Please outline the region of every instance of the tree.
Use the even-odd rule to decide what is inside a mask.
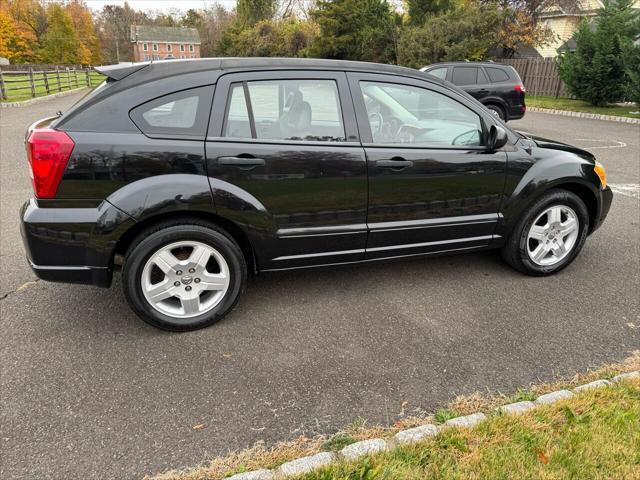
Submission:
[[[623,61],[623,47],[638,36],[636,14],[633,9],[633,0],[604,0],[602,6],[593,22],[583,21],[573,37],[576,43],[576,51],[562,53],[558,59],[559,74],[572,94],[597,106],[617,101],[623,99],[629,80]]]
[[[318,25],[320,33],[316,38],[310,52],[312,56],[324,58],[359,60],[387,63],[396,63],[396,28],[399,18],[386,0],[318,0],[315,10],[311,11],[311,17]]]
[[[81,60],[79,54],[81,44],[75,31],[72,19],[60,4],[52,3],[47,7],[47,27],[41,39],[41,44],[39,56],[42,61],[47,63],[66,64],[80,63]]]
[[[133,49],[130,40],[130,25],[150,24],[151,20],[145,13],[136,11],[125,1],[124,6],[110,5],[105,5],[96,18],[96,24],[102,52],[105,62],[110,63],[116,63],[119,61],[133,61]]]
[[[449,10],[454,6],[455,2],[454,0],[405,0],[405,6],[408,17],[408,21],[409,25],[418,26],[424,23],[428,16],[441,13]]]
[[[4,8],[0,8],[0,56],[9,59],[12,63],[17,63],[29,61],[33,59],[33,50],[32,46],[36,38],[31,31],[22,27],[19,23],[15,21],[8,10]]]
[[[102,56],[99,41],[95,29],[93,18],[90,12],[84,3],[79,0],[73,0],[65,5],[65,10],[72,20],[74,28],[80,42],[78,54],[80,63],[96,65],[102,63]]]
[[[236,7],[237,21],[244,27],[251,27],[260,21],[272,19],[277,9],[277,0],[239,0]]]
[[[429,17],[422,26],[405,28],[400,37],[398,47],[398,63],[410,67],[419,68],[429,64],[441,61],[466,60],[481,60],[485,58],[488,50],[498,42],[499,34],[502,25],[503,13],[496,4],[485,4],[471,3],[465,6],[460,6],[441,15]]]

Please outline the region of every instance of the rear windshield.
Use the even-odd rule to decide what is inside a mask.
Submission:
[[[70,107],[65,111],[63,115],[58,118],[58,119],[51,125],[54,129],[59,120],[60,120],[71,112],[75,110],[83,104],[88,101],[95,96],[101,91],[105,89],[109,83],[108,80],[105,80],[96,87],[90,90],[86,93],[77,101]]]

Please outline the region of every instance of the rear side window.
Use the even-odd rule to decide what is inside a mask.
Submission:
[[[429,74],[437,77],[444,80],[446,79],[447,69],[447,67],[439,67],[441,68],[436,68],[427,72]]]
[[[224,137],[241,138],[252,138],[270,140],[315,141],[342,142],[346,141],[338,90],[334,80],[292,80],[256,81],[232,84],[230,90],[223,132]]]
[[[503,82],[511,80],[510,79],[507,73],[503,70],[499,68],[491,67],[486,67],[486,70],[491,82],[496,83]]]
[[[477,83],[478,69],[477,67],[454,67],[452,81],[456,85],[462,86],[465,85],[472,85]]]
[[[139,106],[130,111],[130,116],[133,121],[144,134],[151,137],[179,137],[203,139],[205,135],[213,93],[213,86],[207,86],[182,91],[163,96]]]

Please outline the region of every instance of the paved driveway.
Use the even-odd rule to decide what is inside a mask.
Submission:
[[[130,312],[122,296],[118,279],[111,290],[38,282],[24,263],[16,210],[31,193],[22,141],[23,132],[31,121],[71,105],[76,98],[68,97],[24,108],[0,110],[1,261],[0,442],[0,479],[86,479],[133,478],[167,468],[193,465],[205,458],[263,440],[269,442],[338,429],[361,415],[371,423],[393,423],[405,400],[407,414],[417,409],[431,411],[456,395],[480,390],[511,391],[518,386],[622,359],[640,346],[640,203],[630,196],[616,195],[608,221],[589,241],[578,260],[559,275],[544,279],[525,277],[506,267],[494,253],[266,275],[253,280],[235,313],[211,329],[185,334],[166,334],[145,325]],[[607,166],[613,184],[640,183],[639,126],[529,113],[517,127],[594,149]],[[192,426],[204,423],[208,427],[195,431]]]

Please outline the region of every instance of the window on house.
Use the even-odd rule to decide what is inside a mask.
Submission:
[[[189,45],[189,50],[190,52],[194,52],[194,45]]]
[[[180,47],[180,51],[183,52],[185,51],[185,45],[181,44]]]
[[[148,51],[148,45],[147,43],[143,43],[143,51]]]
[[[158,51],[158,44],[154,43],[153,46],[153,51]]]
[[[168,52],[171,52],[172,50],[172,46],[171,44],[167,44],[167,46],[166,47]]]

